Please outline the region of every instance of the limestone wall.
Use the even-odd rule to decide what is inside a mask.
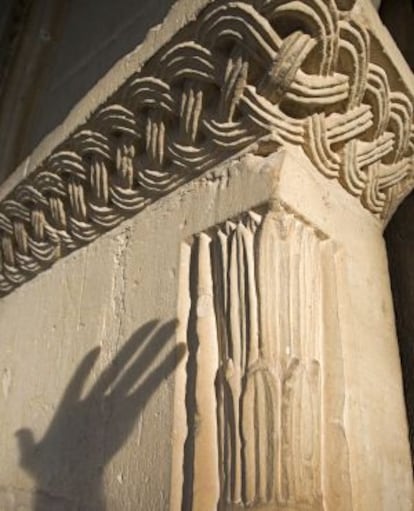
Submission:
[[[87,510],[167,509],[171,466],[171,420],[173,381],[168,378],[174,367],[174,328],[170,322],[176,317],[176,282],[178,250],[177,232],[179,225],[166,209],[161,211],[156,207],[138,220],[129,222],[107,237],[67,259],[52,272],[48,272],[2,303],[2,346],[0,360],[2,387],[0,403],[2,422],[0,431],[2,450],[0,504],[2,510]],[[94,366],[75,376],[86,355],[99,346],[101,351]],[[24,433],[16,433],[22,428],[30,428],[39,444],[32,451]],[[107,381],[99,383],[114,360],[118,381],[108,375]],[[76,387],[84,378],[87,382],[83,391],[68,387],[71,381]],[[27,455],[19,459],[19,445],[27,448]],[[32,463],[34,472],[25,472],[24,465]],[[118,362],[116,356],[124,347],[127,351]],[[91,388],[98,383],[99,389],[90,396]],[[32,495],[36,487],[41,489],[41,494]],[[65,391],[69,394],[65,402],[63,396]]]
[[[337,0],[308,2],[181,0],[174,5],[160,30],[150,31],[137,49],[120,59],[89,92],[85,92],[112,61],[141,35],[168,4],[155,8],[138,34],[134,28],[141,18],[123,10],[105,26],[98,24],[92,38],[97,44],[88,54],[83,47],[97,3],[70,2],[62,30],[29,104],[30,115],[16,112],[25,122],[20,137],[11,129],[12,148],[25,150],[64,117],[79,94],[81,101],[20,165],[0,189],[0,418],[0,511],[135,511],[234,511],[243,509],[301,511],[411,511],[412,477],[406,417],[383,230],[401,200],[413,188],[413,77],[369,1]],[[2,121],[4,134],[16,103],[11,101]],[[80,9],[91,14],[79,23]]]
[[[310,394],[300,385],[292,396],[282,391],[281,427],[262,419],[256,431],[257,440],[283,433],[281,465],[273,467],[275,488],[265,499],[270,510],[277,501],[308,503],[304,509],[367,510],[376,509],[409,511],[411,504],[411,475],[401,378],[384,244],[380,225],[335,183],[327,185],[301,155],[282,154],[267,158],[252,157],[224,166],[189,184],[100,239],[64,259],[2,300],[1,318],[2,346],[0,361],[2,384],[0,400],[2,457],[0,501],[3,510],[58,510],[201,509],[208,501],[212,510],[220,502],[232,502],[236,481],[230,484],[230,495],[226,495],[218,466],[210,460],[218,459],[219,439],[211,430],[215,420],[216,337],[213,317],[208,315],[208,298],[220,292],[201,283],[198,302],[191,303],[196,283],[187,283],[185,246],[201,233],[214,233],[217,226],[236,225],[239,216],[251,210],[258,219],[280,203],[287,213],[287,233],[304,231],[302,265],[295,266],[295,245],[282,282],[268,288],[269,296],[261,299],[261,342],[270,348],[278,341],[286,344],[286,356],[303,368],[319,367],[320,391]],[[275,279],[270,268],[287,254],[282,241],[277,242],[278,220],[267,234],[268,262],[259,262],[265,281]],[[297,486],[297,469],[308,473],[307,449],[316,454],[311,466],[315,488]],[[313,231],[323,244],[322,282],[315,272],[315,249],[306,231]],[[266,479],[272,466],[265,451],[248,466]],[[295,283],[312,293],[312,308],[321,303],[324,312],[307,313],[306,295],[295,295]],[[304,353],[295,348],[296,339],[317,358],[311,365]],[[284,381],[276,364],[270,367],[269,378]],[[286,488],[279,491],[277,475],[287,470]],[[253,494],[241,489],[245,506],[257,501]],[[253,418],[257,412],[252,397],[243,400]],[[276,334],[276,338],[263,334],[264,320]],[[297,219],[298,231],[292,231],[289,218]],[[359,237],[354,236],[354,225],[359,225]],[[263,227],[259,227],[259,240],[265,236]],[[245,471],[241,457],[237,470]],[[305,429],[296,430],[296,419]],[[282,326],[272,323],[278,315]],[[252,336],[245,341],[252,350]],[[297,326],[287,318],[298,318]]]
[[[0,356],[2,383],[0,398],[2,461],[0,465],[0,504],[2,511],[51,510],[125,511],[138,509],[163,510],[174,505],[182,491],[183,477],[181,438],[186,435],[187,425],[181,419],[185,396],[180,393],[174,399],[174,379],[172,372],[180,361],[185,372],[182,346],[183,338],[177,336],[175,320],[179,318],[180,271],[182,243],[198,232],[268,200],[272,179],[265,166],[252,164],[219,169],[211,175],[178,191],[91,245],[62,260],[52,271],[46,272],[2,301],[1,312],[2,349]],[[87,354],[99,346],[100,353],[93,367],[91,361],[75,376]],[[118,379],[107,376],[105,372],[114,360],[119,371]],[[36,445],[32,447],[24,427],[32,431]],[[93,385],[102,383],[102,377],[108,381],[92,394]],[[86,381],[84,390],[77,389],[82,380]],[[32,461],[34,472],[27,471]],[[126,395],[136,391],[135,397]]]

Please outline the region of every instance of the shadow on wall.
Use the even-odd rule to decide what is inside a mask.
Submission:
[[[414,336],[414,268],[413,264],[414,242],[414,226],[412,221],[414,212],[414,192],[410,193],[400,205],[387,227],[385,233],[392,291],[400,355],[409,432],[409,437],[412,459],[413,473],[414,475],[414,376],[413,372],[414,352],[413,340]]]
[[[83,509],[90,511],[102,511],[106,510],[103,486],[103,473],[105,467],[127,439],[145,405],[162,381],[173,372],[184,353],[184,345],[178,345],[172,350],[168,348],[168,342],[175,332],[176,322],[172,321],[160,326],[158,321],[151,321],[142,326],[125,344],[111,363],[102,373],[88,393],[81,398],[83,387],[99,355],[100,349],[96,348],[89,352],[78,366],[62,397],[55,414],[43,438],[35,443],[31,429],[21,429],[16,433],[20,452],[20,464],[35,480],[36,489],[33,505],[33,511],[77,511]]]
[[[414,0],[382,0],[379,12],[381,18],[393,37],[411,68],[414,72],[414,46],[412,42],[412,32],[414,24]]]

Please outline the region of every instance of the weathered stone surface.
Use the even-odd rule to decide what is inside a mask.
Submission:
[[[244,161],[252,174],[267,182],[266,196],[257,202],[251,177],[247,183],[252,199],[241,210],[255,213],[223,215],[213,222],[207,218],[196,232],[206,233],[186,241],[193,248],[182,251],[182,274],[179,319],[184,325],[178,339],[189,344],[188,358],[178,370],[178,388],[187,393],[187,410],[184,409],[184,393],[177,401],[177,431],[187,430],[181,437],[182,452],[176,452],[176,477],[182,480],[184,509],[201,509],[206,501],[211,509],[252,508],[263,509],[402,509],[411,510],[412,481],[404,404],[384,241],[381,234],[381,226],[335,183],[325,182],[304,158],[287,154],[266,159],[252,158]],[[205,473],[206,459],[219,459],[215,474],[218,486]],[[203,242],[210,244],[211,262],[201,264]],[[205,441],[203,430],[213,436],[223,427],[214,453],[214,443]],[[248,253],[249,228],[258,241],[253,255]],[[208,317],[215,326],[204,341],[203,323]],[[232,181],[242,180],[244,171],[229,181],[228,190],[232,189]],[[295,382],[303,378],[313,390]],[[315,263],[316,254],[322,254],[323,263]],[[205,283],[208,278],[213,279],[212,289]],[[224,399],[220,390],[220,380],[224,386]],[[216,345],[216,353],[211,355],[212,343]],[[223,338],[234,348],[223,346]],[[323,311],[318,312],[318,303],[323,303]],[[234,343],[239,343],[237,360]],[[224,401],[225,414],[219,413]],[[208,411],[217,407],[217,415]],[[198,270],[190,267],[199,264]]]
[[[123,58],[71,113],[64,123],[43,141],[0,190],[0,324],[1,426],[0,503],[7,511],[108,510],[234,511],[243,509],[301,511],[411,511],[413,506],[411,460],[383,228],[413,184],[413,77],[368,0],[189,2],[177,2],[160,30],[151,32],[137,51]]]

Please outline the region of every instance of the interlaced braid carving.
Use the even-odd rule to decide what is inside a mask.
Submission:
[[[66,254],[91,241],[164,195],[210,168],[264,140],[280,146],[300,146],[324,176],[336,180],[374,214],[385,218],[390,206],[412,186],[414,161],[413,101],[405,90],[392,90],[386,71],[371,58],[371,37],[367,31],[352,20],[348,13],[354,2],[349,0],[251,0],[212,2],[186,31],[186,38],[181,34],[150,60],[140,73],[133,76],[72,135],[53,151],[33,173],[18,185],[0,205],[0,293],[4,295]]]

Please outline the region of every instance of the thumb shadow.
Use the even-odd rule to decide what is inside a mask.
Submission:
[[[31,429],[23,428],[16,432],[20,455],[20,465],[34,480],[36,489],[33,499],[33,511],[102,511],[106,510],[103,486],[103,476],[104,468],[129,437],[143,409],[162,381],[172,373],[185,353],[184,345],[177,345],[171,349],[169,341],[176,331],[176,320],[160,325],[159,321],[150,321],[138,329],[104,370],[89,391],[82,398],[82,391],[100,353],[100,348],[95,348],[84,357],[69,382],[53,417],[42,439],[36,442]]]

